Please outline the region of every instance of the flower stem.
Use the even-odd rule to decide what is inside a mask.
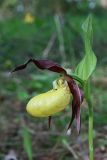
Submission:
[[[85,91],[86,101],[87,101],[89,112],[89,123],[88,134],[89,148],[89,160],[94,160],[94,154],[93,139],[93,109],[91,97],[90,87],[90,83],[88,81],[85,85],[85,89],[84,87]]]
[[[87,102],[88,103],[89,111],[89,125],[88,132],[89,136],[88,134],[89,138],[88,136],[89,142],[89,160],[93,160],[94,159],[94,155],[93,144],[93,108],[92,103],[90,98]]]

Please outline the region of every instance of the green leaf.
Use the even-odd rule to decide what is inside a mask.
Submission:
[[[28,156],[28,159],[31,160],[32,160],[32,147],[31,136],[27,127],[25,126],[23,126],[22,131],[23,143],[24,149]]]
[[[90,14],[87,19],[85,21],[82,26],[83,34],[84,41],[85,45],[85,55],[83,59],[81,60],[76,69],[75,72],[79,77],[80,78],[83,80],[87,80],[91,75],[94,70],[95,69],[97,60],[95,55],[92,49],[92,41],[93,37],[91,36],[93,36],[92,21],[92,17]]]

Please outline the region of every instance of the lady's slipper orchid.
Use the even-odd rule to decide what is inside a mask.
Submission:
[[[64,109],[70,102],[71,97],[73,97],[72,100],[72,115],[71,120],[69,124],[68,129],[70,128],[73,121],[76,117],[77,125],[77,130],[79,133],[80,129],[80,106],[83,100],[83,95],[79,87],[76,83],[73,77],[67,74],[66,70],[58,64],[50,60],[41,60],[31,59],[26,62],[26,63],[16,67],[12,72],[14,72],[26,68],[29,63],[31,62],[35,64],[39,69],[46,70],[44,69],[48,70],[62,74],[62,77],[55,81],[53,88],[53,89],[47,92],[34,97],[28,102],[27,107],[27,111],[32,115],[38,117],[49,117],[49,125],[50,127],[51,116],[55,113],[60,111]]]

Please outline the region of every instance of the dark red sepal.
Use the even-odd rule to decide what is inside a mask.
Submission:
[[[50,129],[51,124],[52,116],[49,116],[48,119],[48,125]]]
[[[49,70],[54,72],[66,74],[66,70],[61,67],[61,66],[54,62],[50,60],[42,60],[30,59],[25,63],[23,64],[18,66],[14,69],[11,71],[13,72],[25,69],[30,62],[34,63],[38,68],[44,70],[44,69]]]
[[[76,118],[77,126],[77,130],[79,134],[80,130],[80,106],[83,100],[83,98],[82,93],[79,87],[74,80],[70,75],[66,75],[66,79],[71,92],[73,96],[72,105],[72,115],[71,120],[69,124],[68,129],[70,128],[74,119]]]

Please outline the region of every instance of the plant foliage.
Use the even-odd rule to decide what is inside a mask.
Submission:
[[[78,65],[75,71],[78,76],[83,80],[87,80],[90,76],[94,70],[95,69],[97,60],[95,55],[92,49],[92,38],[93,34],[92,23],[92,17],[93,16],[89,15],[85,22],[84,22],[82,26],[83,34],[84,41],[85,45],[85,55],[84,57]]]

